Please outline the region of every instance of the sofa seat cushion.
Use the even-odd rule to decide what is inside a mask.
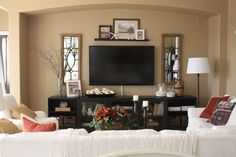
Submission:
[[[57,128],[57,124],[55,122],[41,123],[35,120],[30,117],[29,117],[26,115],[22,114],[21,117],[23,129],[24,132],[42,132],[55,131]]]
[[[15,125],[10,121],[7,119],[0,119],[0,133],[12,134],[20,132],[20,130],[15,126],[17,125]]]
[[[221,101],[227,101],[229,98],[229,96],[222,96],[218,97],[211,97],[208,102],[208,104],[201,114],[200,117],[201,118],[203,118],[210,119],[212,115],[216,108],[216,105]]]
[[[10,113],[11,111],[11,117],[14,119],[19,119],[21,118],[21,114],[24,114],[32,118],[35,118],[36,115],[35,112],[30,109],[25,105],[23,104],[19,104],[21,105],[11,108]]]

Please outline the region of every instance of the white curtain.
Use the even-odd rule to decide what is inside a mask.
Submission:
[[[2,88],[2,92],[3,94],[8,93],[9,93],[9,87],[8,78],[7,67],[8,69],[7,64],[7,43],[8,45],[7,40],[7,35],[0,35],[0,81]]]

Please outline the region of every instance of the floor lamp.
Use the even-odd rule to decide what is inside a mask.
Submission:
[[[199,81],[200,74],[209,73],[209,69],[208,58],[203,57],[200,57],[196,58],[189,58],[188,61],[187,70],[187,74],[197,74],[197,107],[199,107],[199,102],[200,88],[199,84],[200,80]]]

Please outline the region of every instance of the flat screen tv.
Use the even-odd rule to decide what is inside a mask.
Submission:
[[[154,46],[89,46],[89,81],[90,85],[154,85]]]

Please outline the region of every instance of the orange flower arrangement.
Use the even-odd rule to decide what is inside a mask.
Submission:
[[[113,126],[118,122],[122,123],[124,127],[128,127],[129,123],[127,115],[127,111],[122,107],[118,106],[115,106],[111,108],[107,107],[103,107],[99,110],[95,112],[93,119],[94,120],[90,123],[90,127],[95,127],[96,131],[98,129],[112,129]]]

